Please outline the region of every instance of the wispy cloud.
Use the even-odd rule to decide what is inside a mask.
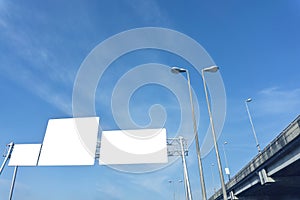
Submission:
[[[76,71],[68,66],[63,66],[63,61],[58,58],[55,52],[53,52],[49,46],[45,46],[45,38],[36,32],[34,27],[19,24],[17,20],[20,20],[19,13],[25,13],[24,8],[12,4],[6,1],[0,1],[0,26],[2,41],[2,46],[6,49],[6,53],[1,56],[2,64],[0,67],[1,75],[21,85],[50,104],[58,108],[67,114],[71,114],[71,98],[73,81]],[[24,19],[25,24],[29,25],[29,19]],[[39,13],[35,13],[35,15],[39,15]]]
[[[156,1],[150,0],[141,1],[137,0],[130,0],[132,1],[128,1],[128,2],[132,9],[139,17],[141,19],[145,22],[147,23],[158,24],[169,24],[171,23],[165,12],[162,11],[162,10]]]
[[[287,89],[285,90],[281,88],[277,87],[270,87],[272,88],[267,88],[260,91],[258,94],[259,105],[261,112],[265,112],[267,114],[277,114],[294,112],[299,109],[300,103],[300,88],[291,89]]]
[[[138,197],[144,193],[150,193],[153,195],[151,196],[143,198],[146,199],[163,199],[167,199],[173,191],[173,185],[169,184],[168,180],[183,180],[182,173],[182,167],[181,162],[178,161],[172,165],[167,168],[151,173],[139,174],[118,174],[119,179],[111,179],[107,181],[104,179],[97,183],[97,189],[101,194],[103,196],[108,199],[138,199]],[[177,185],[174,185],[177,189],[176,194],[177,198],[180,194],[181,197],[184,193],[183,188],[183,183],[178,182]],[[129,190],[132,193],[128,193]]]
[[[7,179],[0,179],[0,186],[3,187],[9,186],[11,184],[11,180]]]
[[[143,178],[131,180],[131,183],[135,184],[135,185],[143,188],[152,192],[156,193],[160,195],[162,195],[164,194],[164,190],[162,190],[167,184],[165,183],[168,183],[169,177],[165,175],[157,175],[153,177],[147,179]]]
[[[15,190],[18,190],[18,194],[15,196],[19,196],[26,195],[27,197],[32,195],[33,189],[32,191],[32,187],[22,182],[18,181],[16,181],[15,186]],[[3,195],[3,193],[7,193],[9,190],[11,184],[11,180],[7,179],[0,179],[0,187],[1,187],[0,191],[1,191]],[[1,198],[1,194],[0,196]]]
[[[151,174],[152,175],[125,175],[125,180],[123,179],[106,182],[107,181],[102,181],[101,183],[97,183],[97,189],[105,198],[114,199],[134,198],[135,194],[134,193],[130,195],[128,194],[128,190],[136,190],[136,192],[143,191],[149,191],[155,194],[155,196],[164,196],[165,194],[166,187],[168,186],[168,177],[164,175],[162,175],[164,176]],[[124,185],[125,183],[126,181],[126,185]]]
[[[115,185],[110,183],[105,183],[107,184],[97,184],[97,191],[101,193],[104,197],[111,199],[123,199],[124,195],[123,191],[119,187]]]

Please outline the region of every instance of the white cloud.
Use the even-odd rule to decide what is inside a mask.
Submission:
[[[276,87],[270,87],[272,88],[267,88],[260,91],[258,95],[258,102],[260,109],[261,112],[265,112],[267,114],[279,114],[295,112],[297,110],[299,110],[300,102],[300,88],[298,88],[286,90]]]
[[[73,82],[76,71],[68,66],[62,66],[64,61],[57,58],[57,52],[53,52],[50,48],[52,47],[45,46],[44,37],[35,32],[34,28],[27,26],[29,22],[24,19],[24,23],[20,26],[14,22],[19,20],[23,13],[30,14],[21,7],[14,5],[5,1],[0,1],[0,27],[3,46],[8,49],[7,52],[1,55],[3,59],[2,65],[0,66],[1,76],[9,79],[21,85],[50,104],[58,108],[67,114],[71,114],[71,98]],[[40,14],[35,12],[35,16]]]
[[[153,194],[152,197],[156,197],[156,199],[167,199],[170,195],[170,191],[173,191],[173,187],[169,184],[168,180],[183,180],[182,167],[181,161],[179,159],[177,162],[161,170],[152,173],[136,174],[128,174],[124,173],[118,174],[117,173],[118,179],[112,179],[114,178],[107,179],[103,179],[97,183],[97,190],[105,197],[112,199],[135,199],[144,193],[146,194],[149,193]],[[177,183],[176,188],[176,197],[184,195],[183,183]],[[127,193],[131,190],[131,194]],[[151,199],[146,197],[145,197],[145,199]]]
[[[154,176],[154,174],[151,178],[147,178],[137,179],[131,180],[132,183],[140,187],[142,187],[145,189],[156,193],[162,195],[164,194],[164,190],[161,189],[163,188],[167,185],[169,177],[165,175],[158,175]]]
[[[156,1],[150,0],[138,1],[140,0],[130,0],[132,1],[128,1],[129,5],[131,6],[133,10],[139,17],[139,18],[148,23],[163,24],[170,24],[170,21],[166,15],[165,12],[162,11],[160,7],[157,3]]]
[[[0,186],[3,187],[9,186],[11,184],[11,180],[7,179],[0,179]]]
[[[97,191],[98,191],[105,196],[109,197],[111,199],[123,199],[124,195],[121,189],[119,188],[122,188],[115,185],[116,184],[106,183],[105,184],[101,183],[103,184],[99,184],[95,185],[97,186]]]
[[[0,70],[3,76],[4,73],[6,77],[17,83],[21,85],[25,88],[45,101],[59,109],[70,116],[72,112],[71,107],[71,101],[72,87],[68,91],[68,87],[57,81],[55,82],[49,80],[49,77],[42,75],[38,75],[35,70],[30,69],[26,68],[11,66],[12,67],[1,68],[0,66]]]

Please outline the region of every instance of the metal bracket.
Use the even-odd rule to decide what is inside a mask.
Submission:
[[[168,156],[181,156],[182,154],[180,145],[179,138],[167,138],[167,152]],[[187,156],[188,156],[188,153],[187,142],[183,137],[182,139],[184,150],[184,155]]]

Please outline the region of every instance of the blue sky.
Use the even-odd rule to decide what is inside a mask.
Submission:
[[[238,172],[257,152],[247,115],[244,102],[249,96],[254,99],[249,105],[260,144],[262,149],[274,138],[299,114],[300,98],[299,68],[300,40],[300,2],[293,0],[237,1],[239,0],[219,1],[143,1],[71,1],[10,1],[0,0],[0,85],[1,97],[0,145],[4,152],[5,145],[12,141],[16,143],[40,143],[43,139],[48,118],[57,118],[72,117],[72,93],[76,74],[85,58],[95,46],[111,36],[130,29],[145,27],[160,27],[172,29],[185,34],[202,45],[220,68],[226,92],[227,110],[224,128],[219,139],[220,144],[227,140],[226,151],[232,175]],[[159,171],[143,174],[135,174],[123,173],[104,166],[80,167],[65,167],[43,168],[25,167],[19,169],[15,194],[15,199],[123,199],[170,199],[173,191],[167,180],[182,180],[182,170],[180,160]],[[166,65],[188,65],[188,63],[178,56],[155,50],[146,50],[123,56],[114,62],[98,85],[96,107],[97,114],[101,119],[101,128],[109,130],[118,128],[112,116],[110,105],[110,96],[115,83],[123,73],[138,65],[146,63],[162,63]],[[165,106],[168,117],[165,125],[171,136],[180,118],[177,99],[165,88],[153,84],[142,88],[135,93],[130,103],[133,119],[143,126],[150,122],[146,113],[150,105],[158,103]],[[201,76],[190,66],[185,66],[190,70],[192,85],[197,96],[200,111],[199,136],[202,140],[208,126],[208,120]],[[214,151],[203,158],[203,164],[208,196],[212,194],[214,187],[220,187]],[[194,145],[190,146],[190,153],[187,159],[194,199],[200,199],[200,189]],[[7,198],[13,169],[7,167],[0,178],[0,198]],[[176,195],[183,197],[184,192],[182,183],[176,183]],[[212,169],[215,177],[212,181],[211,163],[215,164]],[[224,154],[220,154],[224,165]]]

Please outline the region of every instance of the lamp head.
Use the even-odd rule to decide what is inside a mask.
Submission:
[[[209,67],[202,69],[204,72],[217,72],[219,69],[219,67],[214,65],[214,66]]]
[[[172,73],[176,74],[186,72],[187,70],[183,68],[176,67],[172,67],[171,70]]]
[[[252,100],[253,99],[249,98],[245,101],[247,102],[251,102]]]

